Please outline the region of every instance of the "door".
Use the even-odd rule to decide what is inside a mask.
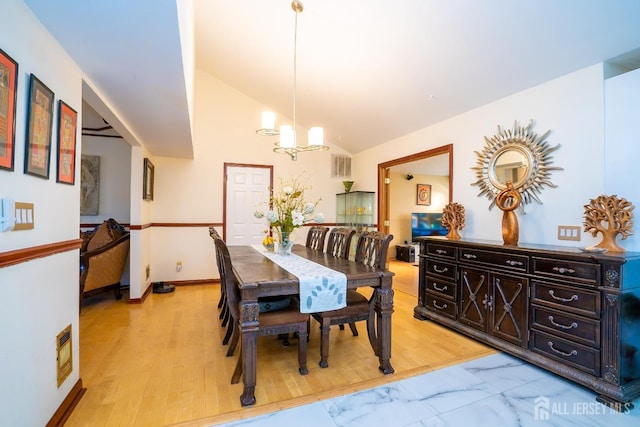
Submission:
[[[527,297],[528,279],[519,277],[496,274],[492,278],[493,286],[493,291],[492,304],[493,308],[490,333],[502,339],[522,346],[526,345],[526,337],[528,313],[527,308],[528,304]]]
[[[486,332],[487,328],[487,314],[490,302],[488,273],[481,271],[464,268],[461,275],[461,292],[459,321],[476,329]]]
[[[228,245],[241,245],[260,244],[265,236],[264,231],[268,228],[264,219],[254,218],[254,211],[260,206],[263,210],[268,204],[271,186],[273,166],[239,165],[231,165],[225,164],[225,186],[224,239]]]

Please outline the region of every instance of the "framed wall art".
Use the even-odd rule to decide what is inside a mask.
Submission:
[[[31,74],[28,104],[27,131],[25,149],[25,173],[40,177],[47,179],[49,178],[50,161],[53,106],[54,93],[33,74]]]
[[[0,169],[14,170],[15,134],[16,99],[18,68],[18,64],[0,48]]]
[[[431,185],[427,184],[417,184],[417,205],[422,205],[429,206],[431,203]]]
[[[146,200],[152,201],[154,196],[154,166],[152,162],[146,157],[144,160],[143,186],[143,199]]]
[[[77,112],[60,99],[58,113],[58,139],[57,162],[57,182],[75,185],[75,169],[76,147]]]
[[[98,215],[99,203],[100,173],[100,157],[98,156],[81,154],[80,185],[80,215]]]

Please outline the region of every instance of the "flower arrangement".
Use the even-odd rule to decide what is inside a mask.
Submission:
[[[270,209],[265,212],[259,209],[254,212],[255,218],[266,218],[269,226],[278,235],[281,247],[289,251],[292,244],[290,241],[290,234],[297,228],[311,222],[322,223],[324,220],[324,214],[314,212],[320,200],[319,198],[316,202],[309,202],[304,200],[304,191],[312,188],[303,184],[299,178],[293,178],[287,181],[280,179],[280,184],[277,190],[272,189],[269,203]]]

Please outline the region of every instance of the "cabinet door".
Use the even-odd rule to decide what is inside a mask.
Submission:
[[[487,326],[487,313],[490,297],[488,293],[488,273],[481,271],[463,268],[461,272],[460,287],[460,308],[459,321],[467,325],[486,332]]]
[[[527,297],[528,279],[515,276],[508,276],[496,274],[492,277],[493,292],[491,298],[490,311],[491,315],[490,324],[490,333],[500,338],[518,345],[527,346],[526,337],[528,313],[527,309],[528,305]]]

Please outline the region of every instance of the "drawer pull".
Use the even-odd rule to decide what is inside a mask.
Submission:
[[[441,288],[439,288],[437,283],[433,282],[433,288],[438,291],[442,292],[447,290],[448,286],[446,285],[445,285]]]
[[[476,259],[477,257],[476,255],[472,254],[471,254],[466,253],[462,256],[468,259]]]
[[[447,266],[440,270],[438,268],[436,264],[435,266],[434,264],[433,269],[436,273],[444,273],[448,271],[448,270]]]
[[[577,326],[579,325],[575,322],[571,323],[571,325],[565,325],[558,323],[554,321],[554,317],[550,315],[549,317],[548,315],[548,319],[553,325],[562,329],[571,329],[579,327]]]
[[[523,262],[519,261],[511,260],[507,260],[504,262],[508,265],[513,266],[522,266],[524,265]]]
[[[559,272],[560,274],[571,273],[575,273],[575,270],[570,268],[558,267],[554,267],[553,270]]]
[[[439,249],[435,250],[436,253],[441,254],[446,254],[447,252],[447,251],[442,249]]]
[[[438,306],[435,300],[433,301],[433,305],[436,309],[441,310],[445,309],[449,306],[446,303],[441,306]]]
[[[548,344],[549,348],[554,352],[563,356],[567,357],[576,356],[577,354],[577,350],[573,349],[570,353],[566,353],[561,351],[554,348],[553,343],[554,342],[549,341]]]
[[[548,292],[551,297],[556,300],[563,302],[568,302],[577,301],[579,297],[575,294],[570,297],[572,298],[568,298],[556,297],[553,290],[549,290]]]

